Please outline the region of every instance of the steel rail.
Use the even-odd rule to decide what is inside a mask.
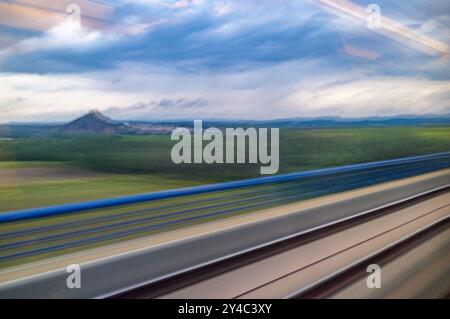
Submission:
[[[450,216],[446,216],[404,237],[399,239],[391,244],[368,255],[343,268],[337,270],[331,274],[286,296],[285,299],[316,298],[324,298],[328,297],[361,278],[367,275],[367,265],[372,264],[376,264],[380,266],[385,265],[399,257],[412,249],[422,243],[450,227]]]
[[[100,297],[103,298],[120,298],[124,299],[135,298],[154,298],[177,290],[187,286],[254,262],[293,248],[306,243],[332,234],[368,221],[375,218],[392,213],[400,209],[408,207],[436,196],[440,194],[448,192],[450,184],[442,187],[426,192],[386,205],[358,214],[286,237],[230,256],[227,256],[219,260],[174,274],[158,280],[154,280],[139,286],[126,288],[120,291],[111,293]]]

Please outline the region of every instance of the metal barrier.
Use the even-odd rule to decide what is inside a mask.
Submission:
[[[249,187],[255,186],[294,181],[314,177],[318,177],[336,174],[363,171],[372,169],[414,164],[421,164],[422,170],[411,171],[411,175],[432,170],[424,164],[432,165],[440,161],[441,165],[437,165],[435,169],[450,167],[450,152],[396,159],[350,165],[286,174],[221,183],[190,187],[148,193],[114,198],[97,200],[79,203],[20,210],[0,213],[0,223],[50,216],[110,207],[133,204],[143,202],[147,202],[178,197],[203,194]]]

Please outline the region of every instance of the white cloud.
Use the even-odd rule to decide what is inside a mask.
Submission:
[[[171,0],[167,5],[168,7],[174,9],[181,9],[198,6],[202,4],[203,2],[203,0],[179,0],[172,2]]]
[[[0,74],[0,101],[1,121],[47,121],[68,120],[91,109],[112,110],[123,119],[193,119],[222,118],[269,119],[291,117],[337,116],[353,117],[410,114],[435,114],[450,113],[449,93],[450,80],[430,80],[425,78],[400,76],[381,76],[362,70],[345,71],[329,68],[314,59],[293,62],[233,72],[212,72],[184,73],[176,69],[136,64],[124,64],[112,71],[93,72],[74,75],[54,74],[41,75],[21,74]],[[161,101],[172,101],[169,107],[162,107]]]
[[[97,44],[102,35],[100,31],[94,31],[86,29],[79,23],[71,21],[67,21],[50,29],[42,39],[30,39],[30,42],[34,44],[37,48],[52,49],[57,48],[69,48],[82,49],[91,47]]]
[[[53,27],[40,36],[28,38],[3,49],[0,52],[0,62],[10,56],[16,54],[22,54],[31,53],[36,51],[62,49],[70,49],[76,51],[85,51],[108,43],[118,39],[117,35],[111,34],[105,34],[97,30],[91,30],[84,27],[81,24],[71,20],[68,20]]]
[[[116,28],[116,34],[136,36],[148,33],[156,27],[167,22],[168,21],[164,19],[156,20],[142,20],[137,16],[133,16],[129,17],[126,17],[122,23]]]
[[[302,83],[296,88],[296,92],[287,97],[286,101],[293,112],[297,112],[303,116],[338,116],[353,117],[376,116],[391,116],[403,114],[441,114],[450,112],[450,101],[448,100],[450,81],[435,81],[422,78],[374,76],[370,76],[362,78],[354,78],[350,81],[331,83],[324,77],[320,77],[314,80]]]
[[[213,7],[212,12],[213,10],[213,15],[218,16],[224,16],[236,11],[239,7],[239,6],[236,2],[228,1],[214,1],[213,3]]]
[[[158,6],[167,8],[175,10],[191,8],[200,6],[201,5],[206,1],[203,0],[129,0],[125,1],[130,3],[144,5],[152,7],[158,7]]]

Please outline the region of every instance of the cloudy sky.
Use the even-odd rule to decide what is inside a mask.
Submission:
[[[122,0],[100,1],[76,0],[0,0],[0,122],[21,121],[66,121],[95,108],[116,119],[270,119],[292,117],[338,116],[348,117],[387,116],[406,114],[450,114],[450,2],[446,0],[382,0],[378,1],[316,0],[158,0]],[[377,19],[376,11],[371,4],[376,4],[381,10],[381,18]]]

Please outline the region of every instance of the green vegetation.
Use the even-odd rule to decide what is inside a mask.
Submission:
[[[59,180],[46,180],[39,182],[28,182],[17,185],[4,185],[0,184],[0,211],[6,211],[24,208],[44,206],[74,202],[92,200],[100,198],[114,197],[156,191],[166,189],[195,185],[195,182],[187,182],[180,180],[165,179],[157,177],[147,176],[119,175],[109,174],[99,177],[94,176],[89,178],[75,178]]]
[[[31,181],[12,183],[0,182],[0,211],[101,198],[207,183],[239,179],[259,176],[259,165],[245,165],[241,164],[225,165],[173,164],[170,158],[170,151],[175,142],[170,140],[170,136],[112,136],[78,135],[80,136],[19,138],[8,140],[0,140],[0,171],[10,169],[19,169],[27,167],[71,167],[87,169],[97,173],[79,178]],[[282,129],[280,137],[280,173],[402,157],[446,151],[450,151],[450,127],[385,127],[381,128],[314,129]]]

